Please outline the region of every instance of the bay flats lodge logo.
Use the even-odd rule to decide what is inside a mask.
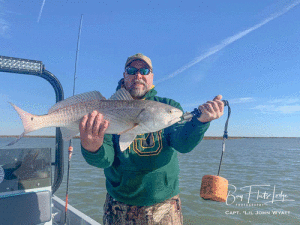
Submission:
[[[289,196],[282,190],[278,190],[276,189],[276,185],[273,186],[269,185],[251,185],[242,187],[238,189],[233,185],[229,184],[228,187],[228,193],[226,201],[226,205],[247,206],[260,206],[265,205],[272,204],[275,202],[281,202],[296,201],[294,200],[289,198]]]

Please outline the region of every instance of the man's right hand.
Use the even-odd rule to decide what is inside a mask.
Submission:
[[[91,152],[95,152],[102,146],[104,137],[104,134],[109,125],[109,121],[105,120],[102,114],[96,111],[93,111],[93,112],[89,114],[84,116],[79,126],[81,143],[82,147]]]

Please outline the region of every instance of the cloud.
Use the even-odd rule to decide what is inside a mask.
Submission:
[[[256,101],[254,98],[250,97],[242,97],[244,98],[239,98],[228,100],[229,102],[229,104],[236,104],[247,103]]]
[[[277,111],[281,113],[288,114],[298,112],[300,112],[300,105],[296,104],[298,105],[289,105],[281,106],[277,108]]]
[[[43,8],[45,4],[45,1],[47,0],[43,0],[43,1],[40,11],[37,22],[39,23],[43,9]]]
[[[300,102],[300,98],[282,98],[278,99],[271,100],[267,103],[273,104],[280,103],[288,104],[292,104],[295,103]]]
[[[299,0],[286,7],[280,11],[274,14],[273,14],[264,20],[257,24],[247,29],[232,36],[228,38],[223,40],[220,44],[215,46],[211,48],[205,53],[201,56],[197,57],[193,60],[179,69],[172,73],[166,77],[157,81],[156,80],[156,84],[166,81],[172,78],[173,78],[187,69],[200,62],[210,56],[218,52],[229,45],[250,33],[266,24],[280,16],[286,13],[300,3],[300,1]]]
[[[258,110],[262,113],[267,113],[276,112],[276,108],[275,105],[258,105],[250,109],[257,110]]]
[[[4,8],[4,1],[2,1],[0,0],[0,37],[4,37],[5,38],[9,37],[9,34],[10,26],[9,22],[4,19],[4,17],[6,14],[6,12]]]
[[[262,113],[276,113],[289,114],[293,113],[300,112],[300,98],[296,97],[286,97],[284,98],[277,98],[267,101],[266,100],[267,104],[264,104],[258,105],[251,109],[258,110]]]
[[[278,112],[284,114],[290,114],[298,112],[300,112],[300,105],[298,104],[294,104],[296,105],[283,105],[279,106],[273,105],[259,105],[251,109],[253,109],[260,110],[262,114],[263,113],[274,113]]]
[[[233,104],[241,104],[246,103],[253,102],[257,101],[253,98],[251,97],[242,97],[244,98],[240,98],[232,99],[228,100],[228,101],[230,105]],[[206,102],[206,101],[202,100],[204,101],[199,100],[199,101],[183,103],[182,106],[183,107],[196,107]]]
[[[0,19],[0,36],[5,37],[9,36],[8,35],[9,27],[10,27],[9,23],[5,20],[1,18]]]

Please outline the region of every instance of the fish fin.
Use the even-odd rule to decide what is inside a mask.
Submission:
[[[37,119],[39,116],[34,115],[27,112],[21,109],[15,105],[13,103],[9,102],[13,107],[19,115],[21,119],[23,124],[24,130],[23,136],[28,133],[39,129],[41,128],[38,123],[38,121]],[[22,137],[22,135],[19,136]]]
[[[102,96],[100,92],[96,91],[90,91],[92,92],[88,92],[76,95],[73,96],[61,101],[57,103],[49,109],[48,114],[49,114],[62,108],[68,107],[77,103],[89,101],[101,100],[105,100],[107,99],[103,96]]]
[[[0,147],[1,148],[13,145],[19,141],[23,136],[25,136],[26,133],[24,131],[17,139],[4,146]]]
[[[122,88],[120,89],[109,98],[108,100],[134,100],[130,94],[125,88]]]
[[[119,141],[119,145],[122,152],[126,150],[134,140],[136,138],[137,134],[135,133],[130,133],[126,132],[128,133],[121,134]]]
[[[63,127],[59,128],[61,129],[62,137],[64,141],[68,141],[74,137],[80,132],[79,130],[79,126],[77,123],[77,128],[73,125],[74,126],[71,125],[67,127]]]
[[[137,123],[135,123],[133,127],[123,131],[117,134],[119,135],[123,134],[136,128],[139,124]]]

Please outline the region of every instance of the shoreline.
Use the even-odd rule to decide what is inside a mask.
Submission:
[[[233,137],[228,137],[228,139],[237,139],[254,138],[287,138],[300,138],[300,137],[254,137],[236,136],[231,136]],[[25,138],[55,138],[55,136],[53,135],[45,135],[41,136],[37,135],[29,135],[27,136],[22,137]],[[204,136],[203,140],[221,140],[224,138],[221,136]],[[17,138],[20,136],[16,135],[0,135],[0,138]],[[79,139],[81,137],[77,136],[73,138],[75,139]]]

